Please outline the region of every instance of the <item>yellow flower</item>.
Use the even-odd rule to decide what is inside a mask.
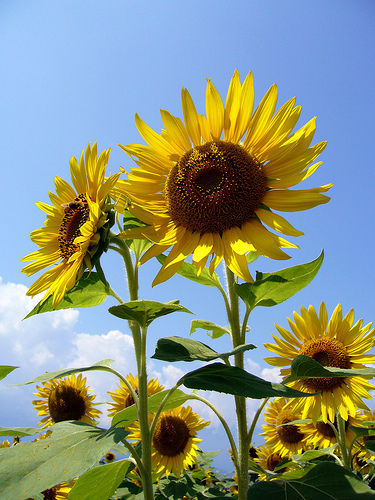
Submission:
[[[35,261],[27,265],[21,270],[29,276],[48,267],[53,266],[38,278],[28,291],[27,295],[33,296],[47,290],[43,300],[52,294],[54,308],[60,303],[67,291],[71,289],[82,275],[85,268],[91,270],[94,263],[106,247],[100,239],[106,232],[105,226],[108,220],[109,204],[108,194],[118,179],[119,174],[114,174],[104,181],[105,172],[111,150],[103,151],[97,160],[97,146],[95,142],[91,149],[88,143],[85,155],[83,150],[79,164],[73,156],[70,161],[70,167],[71,177],[74,188],[60,177],[55,177],[56,194],[48,193],[53,206],[40,202],[35,204],[48,215],[44,227],[33,231],[30,236],[32,240],[40,248],[24,257],[21,261]]]
[[[112,417],[118,412],[134,404],[134,400],[132,395],[129,389],[125,383],[121,380],[121,384],[115,392],[107,392],[112,398],[115,401],[107,403],[112,406],[108,413],[109,416]],[[160,385],[157,379],[150,379],[148,382],[148,396],[161,392],[165,387]],[[126,378],[137,394],[138,392],[138,376],[134,377],[130,373]]]
[[[89,388],[86,384],[86,378],[83,379],[80,373],[77,378],[74,374],[64,379],[54,379],[43,383],[43,387],[36,385],[38,392],[33,394],[43,399],[33,401],[34,408],[38,411],[38,416],[43,416],[42,420],[37,424],[44,428],[55,423],[67,420],[76,420],[95,425],[95,420],[102,412],[93,407],[93,401],[96,395],[88,395]]]
[[[7,448],[11,447],[10,442],[8,440],[4,440],[1,444],[0,442],[0,448]]]
[[[45,490],[41,493],[43,496],[44,500],[68,500],[70,491],[74,485],[77,479],[73,479],[72,481],[68,482],[63,482],[57,485],[52,488]],[[26,500],[31,500],[30,498]]]
[[[209,425],[210,422],[205,422],[197,414],[192,411],[191,407],[179,407],[174,409],[165,411],[160,415],[156,425],[152,443],[152,465],[156,475],[159,477],[164,473],[168,477],[171,472],[178,478],[183,470],[187,470],[197,461],[196,450],[199,449],[197,445],[201,440],[196,437],[197,432]],[[137,442],[141,441],[139,422],[137,421],[130,426],[126,428],[131,434],[127,436],[127,439]],[[150,423],[153,419],[153,415],[149,415]]]
[[[289,236],[297,236],[304,234],[272,210],[288,212],[306,210],[329,201],[328,197],[322,194],[330,189],[331,184],[304,190],[289,190],[312,174],[322,162],[311,165],[324,149],[327,142],[322,142],[310,147],[316,127],[315,118],[292,134],[301,112],[301,106],[295,106],[295,98],[291,99],[275,113],[278,92],[276,85],[271,86],[253,114],[254,93],[252,72],[248,74],[242,86],[237,69],[230,83],[225,106],[211,81],[207,80],[206,101],[206,116],[198,114],[188,90],[182,88],[182,106],[184,122],[162,109],[161,114],[165,129],[159,135],[136,115],[136,125],[141,135],[148,145],[133,144],[121,147],[137,164],[128,175],[128,180],[119,180],[111,195],[117,202],[117,210],[122,213],[130,198],[129,212],[148,226],[128,230],[121,234],[125,238],[149,239],[154,245],[143,255],[140,264],[172,247],[153,285],[168,280],[190,254],[199,274],[211,257],[209,268],[212,273],[222,259],[235,274],[245,281],[252,282],[245,254],[250,251],[275,259],[290,258],[281,248],[299,248],[264,227]]]
[[[294,323],[288,318],[291,333],[279,325],[275,325],[282,338],[272,335],[276,344],[265,344],[266,348],[279,356],[264,359],[271,365],[284,367],[290,365],[294,358],[299,355],[309,356],[324,366],[346,369],[364,368],[363,363],[375,363],[375,356],[365,354],[375,346],[375,329],[370,329],[372,324],[362,327],[363,319],[353,325],[354,317],[353,309],[343,318],[341,305],[337,305],[328,323],[326,306],[322,301],[319,311],[319,318],[312,305],[307,310],[301,306],[301,316],[294,312]],[[361,398],[370,398],[368,391],[375,387],[362,377],[355,377],[341,378],[315,378],[295,381],[288,384],[297,390],[309,393],[321,392],[316,396],[311,397],[291,399],[288,405],[292,404],[295,412],[302,412],[302,419],[310,417],[316,425],[320,414],[325,424],[329,418],[334,423],[336,410],[344,420],[348,420],[348,416],[355,417],[357,408],[367,408]],[[290,373],[290,368],[281,368],[281,375],[287,377]]]
[[[296,424],[286,425],[290,422],[301,419],[301,415],[294,413],[292,409],[286,407],[287,400],[284,398],[278,398],[274,401],[270,401],[267,407],[264,416],[265,423],[262,427],[264,431],[261,435],[265,437],[266,447],[271,448],[276,452],[283,456],[291,457],[291,454],[301,454],[306,447],[303,441],[304,436],[300,426]]]
[[[288,459],[288,454],[284,454],[281,452],[276,452],[274,448],[267,446],[260,445],[258,449],[258,456],[253,460],[256,462],[265,470],[272,472],[285,460]],[[282,473],[289,470],[287,467],[283,467],[274,472],[276,474]],[[260,474],[259,480],[266,480],[266,474]]]
[[[365,436],[358,439],[354,447],[354,451],[356,452],[355,457],[354,464],[357,471],[361,469],[361,473],[364,474],[369,470],[366,464],[367,460],[375,461],[375,456],[370,453],[364,446],[367,441],[373,441],[375,438],[375,436]],[[375,420],[375,410],[365,410],[363,414],[360,415],[361,424],[365,426],[373,429],[375,426],[374,424]]]

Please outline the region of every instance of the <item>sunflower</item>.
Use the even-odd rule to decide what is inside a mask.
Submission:
[[[265,470],[272,472],[275,472],[277,474],[285,472],[290,469],[286,467],[283,467],[275,471],[276,468],[284,461],[288,459],[288,454],[283,454],[282,452],[278,452],[272,447],[260,445],[258,449],[258,456],[253,460],[256,462]],[[266,474],[260,474],[259,479],[261,481],[266,479]]]
[[[52,488],[45,490],[41,493],[44,500],[67,500],[69,497],[69,493],[77,480],[78,479],[74,479],[69,482],[63,482],[57,485]],[[31,500],[30,498],[26,500]]]
[[[11,446],[9,441],[7,440],[5,440],[0,443],[0,448],[10,448]]]
[[[271,86],[253,114],[254,93],[252,72],[248,74],[242,86],[237,69],[230,83],[225,106],[211,81],[207,79],[206,102],[206,116],[198,114],[188,90],[182,88],[182,109],[185,123],[165,110],[160,110],[165,129],[158,135],[136,114],[135,119],[138,130],[148,145],[133,144],[121,147],[139,166],[132,168],[127,180],[119,180],[111,195],[117,203],[116,209],[122,214],[130,198],[129,212],[148,226],[129,229],[122,233],[122,238],[147,239],[154,244],[142,257],[140,264],[172,247],[152,285],[168,280],[190,254],[199,274],[210,258],[209,267],[211,274],[222,259],[237,276],[252,283],[245,254],[250,251],[275,259],[291,258],[280,248],[299,248],[264,227],[289,236],[297,236],[304,234],[272,210],[290,212],[309,209],[329,201],[328,197],[322,194],[330,189],[331,184],[306,190],[289,190],[313,173],[322,162],[311,164],[325,148],[327,142],[321,142],[309,148],[316,128],[315,118],[292,134],[301,112],[301,106],[295,106],[296,99],[292,98],[275,113],[278,91],[276,85]]]
[[[43,387],[35,386],[39,392],[34,393],[34,395],[43,399],[31,401],[38,412],[38,416],[43,416],[42,420],[37,424],[44,428],[57,422],[69,420],[78,420],[92,425],[96,424],[95,420],[102,412],[93,407],[93,401],[96,395],[88,395],[89,386],[86,386],[86,378],[83,379],[80,373],[77,378],[74,374],[64,379],[54,379],[43,383]]]
[[[364,446],[367,441],[371,441],[375,439],[375,436],[365,436],[358,439],[354,446],[354,450],[356,451],[354,463],[357,469],[362,468],[362,473],[365,473],[363,469],[366,465],[366,461],[369,460],[375,461],[375,456],[370,453]],[[365,426],[373,429],[375,426],[374,424],[375,420],[375,410],[365,410],[360,416],[361,420],[361,424]]]
[[[97,160],[97,146],[95,142],[91,148],[89,143],[86,149],[86,153],[82,152],[79,164],[73,156],[70,161],[70,167],[71,177],[74,188],[60,177],[55,177],[55,188],[57,194],[48,193],[53,206],[39,202],[35,204],[48,215],[44,227],[33,231],[30,236],[32,241],[38,245],[39,249],[25,256],[21,261],[35,261],[27,265],[21,270],[29,276],[49,266],[54,266],[39,277],[29,289],[26,295],[33,296],[47,290],[43,300],[52,294],[54,308],[60,303],[67,291],[71,289],[82,275],[85,268],[92,269],[93,265],[100,255],[106,248],[103,239],[108,230],[108,219],[110,207],[108,195],[120,175],[115,173],[104,182],[104,176],[110,153],[110,149],[103,151]]]
[[[324,302],[320,307],[318,316],[312,305],[308,310],[301,306],[301,316],[294,312],[294,323],[288,318],[291,333],[279,325],[275,325],[282,339],[272,334],[276,344],[264,344],[267,349],[279,356],[264,359],[271,365],[284,367],[290,365],[294,358],[299,355],[307,355],[324,366],[346,369],[364,368],[363,363],[375,363],[375,356],[366,354],[375,344],[375,329],[371,329],[371,324],[362,327],[363,319],[353,325],[354,313],[353,308],[343,317],[341,304],[336,307],[328,323],[327,312]],[[348,416],[355,417],[357,408],[367,408],[361,398],[370,398],[368,391],[375,387],[364,378],[355,376],[342,378],[314,378],[290,382],[290,386],[302,392],[311,393],[320,392],[315,397],[292,398],[287,405],[292,404],[295,412],[302,412],[302,419],[309,417],[316,424],[320,415],[325,423],[329,420],[334,423],[336,410],[344,420],[348,420]],[[287,377],[290,373],[290,368],[281,368],[281,375]]]
[[[108,416],[112,417],[118,412],[134,404],[134,400],[132,395],[127,385],[121,380],[120,384],[121,384],[115,392],[107,392],[112,398],[115,401],[107,403],[113,407],[108,411]],[[150,379],[148,382],[148,396],[151,396],[162,391],[165,387],[160,385],[157,379]],[[131,373],[126,378],[126,379],[137,394],[138,392],[138,376],[134,377]]]
[[[180,407],[163,412],[159,417],[156,425],[152,443],[152,465],[156,476],[159,477],[165,473],[167,478],[171,472],[178,478],[183,470],[187,470],[197,461],[196,450],[199,449],[197,445],[201,440],[196,437],[197,432],[209,425],[210,422],[206,422],[197,414],[193,412],[191,407]],[[130,433],[126,438],[137,442],[141,441],[139,422],[137,421],[127,428]],[[150,424],[153,419],[153,415],[149,415]]]
[[[270,401],[265,411],[264,418],[266,423],[262,427],[264,431],[261,435],[265,437],[267,447],[273,448],[274,452],[280,453],[280,455],[289,457],[293,454],[301,454],[306,447],[303,441],[304,435],[299,425],[289,423],[301,418],[301,414],[295,414],[292,409],[286,407],[287,400],[284,398],[277,398],[276,400]]]

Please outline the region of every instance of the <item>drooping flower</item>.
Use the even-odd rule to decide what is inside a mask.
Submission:
[[[107,403],[112,406],[108,413],[109,416],[112,417],[118,412],[134,404],[134,400],[132,395],[129,389],[125,383],[121,380],[119,385],[115,392],[107,392],[112,398],[114,402]],[[150,379],[148,382],[148,396],[152,396],[152,395],[162,391],[164,388],[164,386],[160,385],[157,379]],[[138,376],[134,377],[131,373],[126,378],[137,394],[138,392]]]
[[[265,437],[266,446],[271,448],[280,455],[289,457],[293,454],[301,454],[306,446],[303,442],[304,435],[299,424],[289,424],[289,423],[300,419],[301,415],[293,412],[293,409],[286,407],[287,400],[284,398],[278,398],[268,403],[264,415],[264,419],[266,423],[262,427],[264,431],[261,435]]]
[[[343,318],[341,305],[337,305],[328,323],[327,311],[323,301],[320,307],[318,316],[312,305],[308,310],[301,306],[301,316],[294,312],[293,316],[294,322],[287,318],[291,332],[280,326],[275,325],[282,339],[272,334],[276,344],[265,344],[266,348],[278,356],[264,359],[273,366],[289,367],[281,369],[280,373],[285,377],[290,376],[290,366],[294,358],[299,355],[307,355],[324,366],[346,369],[365,368],[364,363],[375,363],[375,355],[365,354],[375,346],[375,329],[371,329],[371,324],[362,327],[363,319],[353,325],[354,313],[352,309]],[[362,377],[355,376],[340,378],[314,378],[295,381],[287,384],[296,389],[308,393],[320,392],[314,397],[292,398],[288,404],[293,405],[294,411],[302,413],[302,419],[309,417],[316,424],[320,415],[325,423],[329,420],[334,423],[336,410],[344,420],[348,420],[349,415],[354,418],[357,408],[368,408],[361,398],[370,398],[368,391],[375,387]]]
[[[21,269],[29,276],[53,265],[53,267],[42,274],[28,290],[27,295],[33,296],[46,290],[43,300],[52,294],[54,308],[60,303],[66,292],[72,288],[82,275],[85,268],[91,269],[106,247],[105,237],[108,231],[110,206],[108,194],[117,181],[119,174],[111,175],[106,181],[104,177],[109,157],[110,149],[103,151],[97,159],[97,146],[95,142],[92,147],[88,144],[86,152],[82,151],[79,163],[73,156],[70,161],[70,170],[73,187],[61,178],[56,176],[55,181],[56,194],[48,193],[53,206],[40,202],[35,204],[48,215],[43,228],[34,230],[31,234],[31,239],[40,248],[23,258],[21,262],[34,261]]]
[[[197,432],[209,425],[210,422],[206,422],[197,414],[193,412],[191,407],[180,407],[163,412],[160,416],[156,425],[152,443],[152,465],[156,476],[159,477],[164,474],[168,477],[171,472],[179,479],[182,471],[187,469],[195,463],[197,459],[196,452],[199,449],[197,445],[201,440],[196,437]],[[141,440],[140,430],[138,420],[126,429],[131,433],[126,438],[138,442]],[[150,423],[153,419],[153,415],[149,415]]]
[[[94,395],[88,395],[89,388],[86,384],[86,378],[82,379],[81,373],[77,377],[73,374],[65,379],[55,379],[42,383],[44,386],[36,386],[38,391],[34,395],[42,399],[33,401],[34,408],[38,411],[38,416],[43,416],[42,420],[37,424],[44,428],[55,423],[68,420],[76,420],[95,425],[95,420],[102,412],[93,406],[93,400],[97,397]]]
[[[293,212],[309,209],[329,201],[328,197],[322,194],[330,189],[331,184],[303,190],[289,190],[311,175],[322,162],[311,165],[324,149],[327,142],[322,142],[310,147],[316,127],[315,118],[292,134],[301,112],[301,106],[295,106],[295,98],[291,99],[275,113],[278,91],[276,85],[271,86],[253,114],[254,95],[253,78],[251,71],[242,85],[236,69],[224,105],[214,85],[208,79],[206,94],[206,116],[198,114],[188,90],[182,88],[182,106],[184,122],[162,109],[161,114],[165,129],[159,135],[136,115],[136,125],[141,135],[148,145],[133,144],[121,147],[137,164],[128,175],[128,180],[119,180],[111,195],[117,202],[117,210],[122,213],[130,198],[129,209],[132,215],[148,225],[127,230],[121,235],[125,238],[149,239],[154,245],[143,255],[140,264],[172,247],[153,283],[157,284],[170,278],[190,254],[199,274],[211,257],[209,268],[212,273],[222,259],[235,274],[245,281],[252,282],[245,254],[250,251],[275,259],[290,258],[281,248],[298,248],[265,227],[288,236],[303,235],[275,211]]]

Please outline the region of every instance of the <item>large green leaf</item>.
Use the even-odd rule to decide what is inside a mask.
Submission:
[[[20,367],[6,365],[2,365],[1,367],[0,365],[0,380],[3,379],[10,373],[17,368],[19,368]]]
[[[104,302],[106,298],[110,295],[108,289],[95,272],[85,272],[83,275],[73,288],[66,293],[62,301],[53,310],[52,303],[52,295],[47,298],[44,302],[40,301],[24,319],[28,318],[34,315],[56,310],[85,307],[91,307],[96,306]]]
[[[235,291],[250,309],[260,306],[269,307],[276,305],[286,300],[291,297],[310,283],[317,273],[322,264],[324,256],[323,250],[319,257],[313,261],[308,263],[291,267],[272,273],[265,273],[257,272],[256,279],[254,283],[235,284]]]
[[[227,358],[238,353],[256,348],[257,347],[251,344],[238,346],[237,348],[229,352],[223,353],[218,353],[205,344],[195,340],[181,337],[166,337],[158,340],[153,358],[169,362],[182,361],[190,362],[199,360],[202,361],[211,361],[220,358]]]
[[[317,465],[303,476],[299,478],[287,481],[278,480],[257,482],[249,488],[247,496],[248,500],[358,500],[372,500],[375,496],[375,492],[357,476],[349,470],[334,463],[325,461]]]
[[[220,281],[218,275],[213,271],[212,276],[208,268],[204,267],[198,277],[196,266],[184,261],[176,273],[188,279],[198,283],[202,285],[213,287],[220,287]],[[163,264],[167,257],[162,254],[157,257],[158,261]]]
[[[142,300],[134,301],[115,306],[109,308],[109,312],[113,315],[121,319],[132,320],[137,322],[142,327],[146,327],[154,320],[159,317],[170,314],[174,312],[184,312],[192,314],[191,311],[180,305],[178,300],[162,303],[154,301]]]
[[[237,367],[229,366],[222,363],[213,363],[188,373],[183,378],[183,383],[187,388],[196,389],[209,390],[231,394],[238,396],[249,397],[255,399],[261,399],[269,397],[283,397],[287,398],[298,397],[305,397],[311,395],[293,389],[281,384],[269,382],[245,371]]]
[[[56,424],[50,428],[52,436],[34,443],[20,443],[13,447],[0,450],[0,499],[5,500],[13,500],[17,498],[32,498],[41,492],[54,486],[63,481],[69,481],[79,476],[91,468],[111,449],[113,445],[121,440],[125,435],[124,429],[120,428],[105,430],[80,422],[67,421]]]
[[[299,355],[292,361],[291,368],[291,373],[284,381],[285,384],[297,380],[316,378],[324,378],[331,377],[329,378],[345,377],[360,376],[368,378],[372,378],[375,377],[375,369],[371,368],[355,369],[343,369],[324,366],[310,357],[305,355]]]
[[[74,373],[89,371],[108,371],[113,373],[113,370],[111,369],[111,365],[114,360],[110,359],[106,359],[92,365],[88,367],[78,368],[64,369],[52,372],[48,372],[41,375],[29,381],[23,383],[15,384],[15,386],[32,384],[36,383],[40,383],[70,375]]]
[[[191,325],[190,334],[191,334],[196,331],[197,327],[205,330],[212,331],[212,335],[209,336],[213,339],[214,339],[218,338],[225,334],[228,334],[231,338],[231,330],[229,325],[226,327],[222,327],[213,323],[209,321],[203,320],[193,320],[192,322],[191,320]]]
[[[128,460],[121,460],[110,464],[96,467],[90,470],[81,476],[75,484],[69,494],[69,500],[108,500],[123,480],[131,464]]]
[[[32,436],[41,432],[41,428],[30,428],[12,427],[10,428],[0,427],[0,436],[18,436],[16,437]]]

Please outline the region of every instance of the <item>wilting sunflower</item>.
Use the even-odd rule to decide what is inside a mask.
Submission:
[[[275,474],[282,473],[287,471],[290,469],[287,467],[283,467],[275,471],[276,468],[283,462],[288,459],[288,454],[284,454],[280,452],[276,452],[273,447],[260,445],[258,449],[258,456],[253,460],[256,462],[265,470],[272,472],[276,471]],[[266,474],[259,474],[259,480],[266,480]]]
[[[52,488],[45,490],[41,493],[44,500],[67,500],[69,497],[69,493],[77,480],[78,479],[74,479],[69,482],[63,482],[57,485]],[[30,498],[26,500],[31,500]]]
[[[199,449],[197,445],[201,440],[196,437],[197,432],[209,425],[210,422],[206,422],[193,412],[191,407],[179,407],[174,409],[165,411],[160,415],[156,425],[152,443],[152,464],[156,477],[166,473],[167,478],[171,472],[178,478],[183,470],[187,470],[191,466],[197,461],[196,450]],[[127,439],[137,442],[141,440],[140,430],[138,421],[137,421],[126,429],[132,434],[127,436]],[[153,415],[149,415],[150,423],[153,419]]]
[[[134,399],[126,384],[121,380],[120,384],[121,384],[115,392],[107,392],[112,398],[115,401],[107,403],[112,406],[108,413],[109,416],[112,417],[118,412],[134,404]],[[148,382],[148,396],[161,392],[164,388],[164,386],[160,385],[157,379],[150,379]],[[126,378],[131,385],[137,394],[138,392],[138,376],[134,377],[131,373]]]
[[[110,209],[108,194],[118,179],[119,174],[114,174],[104,181],[104,177],[110,153],[110,149],[103,151],[97,160],[97,146],[95,142],[91,148],[89,143],[86,152],[82,151],[79,164],[73,156],[70,161],[70,167],[71,177],[74,188],[61,178],[56,176],[55,181],[56,194],[48,193],[53,206],[40,202],[35,204],[48,215],[44,227],[33,231],[31,235],[31,240],[39,246],[38,250],[24,257],[22,261],[33,261],[21,270],[29,276],[48,267],[53,266],[38,278],[28,291],[26,295],[33,296],[47,290],[43,300],[52,294],[54,308],[60,303],[67,291],[71,289],[82,275],[85,268],[92,269],[93,259],[97,259],[105,248],[104,236],[108,231],[107,223]]]
[[[316,127],[315,118],[293,133],[301,111],[301,106],[295,106],[295,98],[291,99],[275,113],[278,91],[276,85],[271,86],[253,114],[254,95],[253,78],[251,71],[242,85],[236,69],[224,105],[214,85],[208,79],[206,94],[206,116],[198,114],[188,90],[182,88],[182,106],[184,122],[161,109],[161,115],[165,129],[159,135],[136,115],[135,119],[138,130],[148,145],[133,144],[121,147],[135,162],[139,168],[132,168],[127,180],[120,180],[111,194],[117,203],[117,210],[122,213],[130,198],[130,213],[148,226],[125,230],[122,237],[147,239],[154,244],[143,256],[140,264],[172,247],[153,284],[168,280],[190,254],[199,274],[210,258],[209,268],[212,273],[223,258],[230,269],[243,280],[252,282],[245,254],[250,251],[275,259],[290,258],[281,248],[298,248],[266,228],[292,237],[304,234],[272,210],[288,212],[306,210],[329,201],[328,197],[322,194],[330,189],[331,184],[306,190],[289,190],[313,173],[322,162],[311,165],[324,149],[327,142],[322,142],[310,147]]]
[[[264,415],[264,419],[266,423],[262,427],[264,431],[261,435],[265,437],[266,446],[271,448],[280,455],[289,457],[293,454],[301,454],[306,447],[303,441],[304,435],[301,430],[300,426],[296,424],[288,424],[301,418],[301,414],[295,414],[291,408],[286,407],[287,400],[284,398],[279,398],[269,402]]]
[[[88,394],[89,386],[86,386],[86,378],[82,379],[81,373],[76,377],[74,374],[64,379],[55,379],[42,383],[44,387],[36,386],[38,392],[32,394],[43,399],[33,401],[34,408],[38,411],[38,416],[43,416],[42,420],[37,424],[44,428],[55,423],[68,420],[78,420],[92,425],[96,424],[95,420],[102,412],[93,407],[93,401],[96,396]]]
[[[276,344],[264,344],[268,350],[279,356],[264,359],[273,366],[290,366],[294,358],[299,355],[307,355],[324,366],[346,369],[364,368],[364,363],[375,363],[375,356],[366,354],[375,344],[375,329],[371,329],[371,324],[362,327],[363,319],[353,325],[354,317],[354,312],[352,308],[344,318],[342,314],[342,308],[340,304],[336,307],[328,323],[327,312],[324,302],[320,305],[319,316],[311,305],[308,310],[301,306],[301,316],[293,312],[294,323],[288,318],[291,333],[279,325],[275,325],[282,338],[272,335]],[[344,420],[348,420],[348,416],[355,417],[357,408],[367,408],[361,398],[371,398],[368,391],[375,388],[365,378],[356,376],[341,378],[314,378],[290,382],[290,386],[300,391],[310,393],[321,392],[313,397],[292,398],[289,403],[293,406],[295,412],[302,412],[302,419],[309,417],[316,424],[320,415],[325,423],[329,419],[334,422],[337,410]],[[281,369],[281,375],[287,377],[290,373],[290,367]]]

